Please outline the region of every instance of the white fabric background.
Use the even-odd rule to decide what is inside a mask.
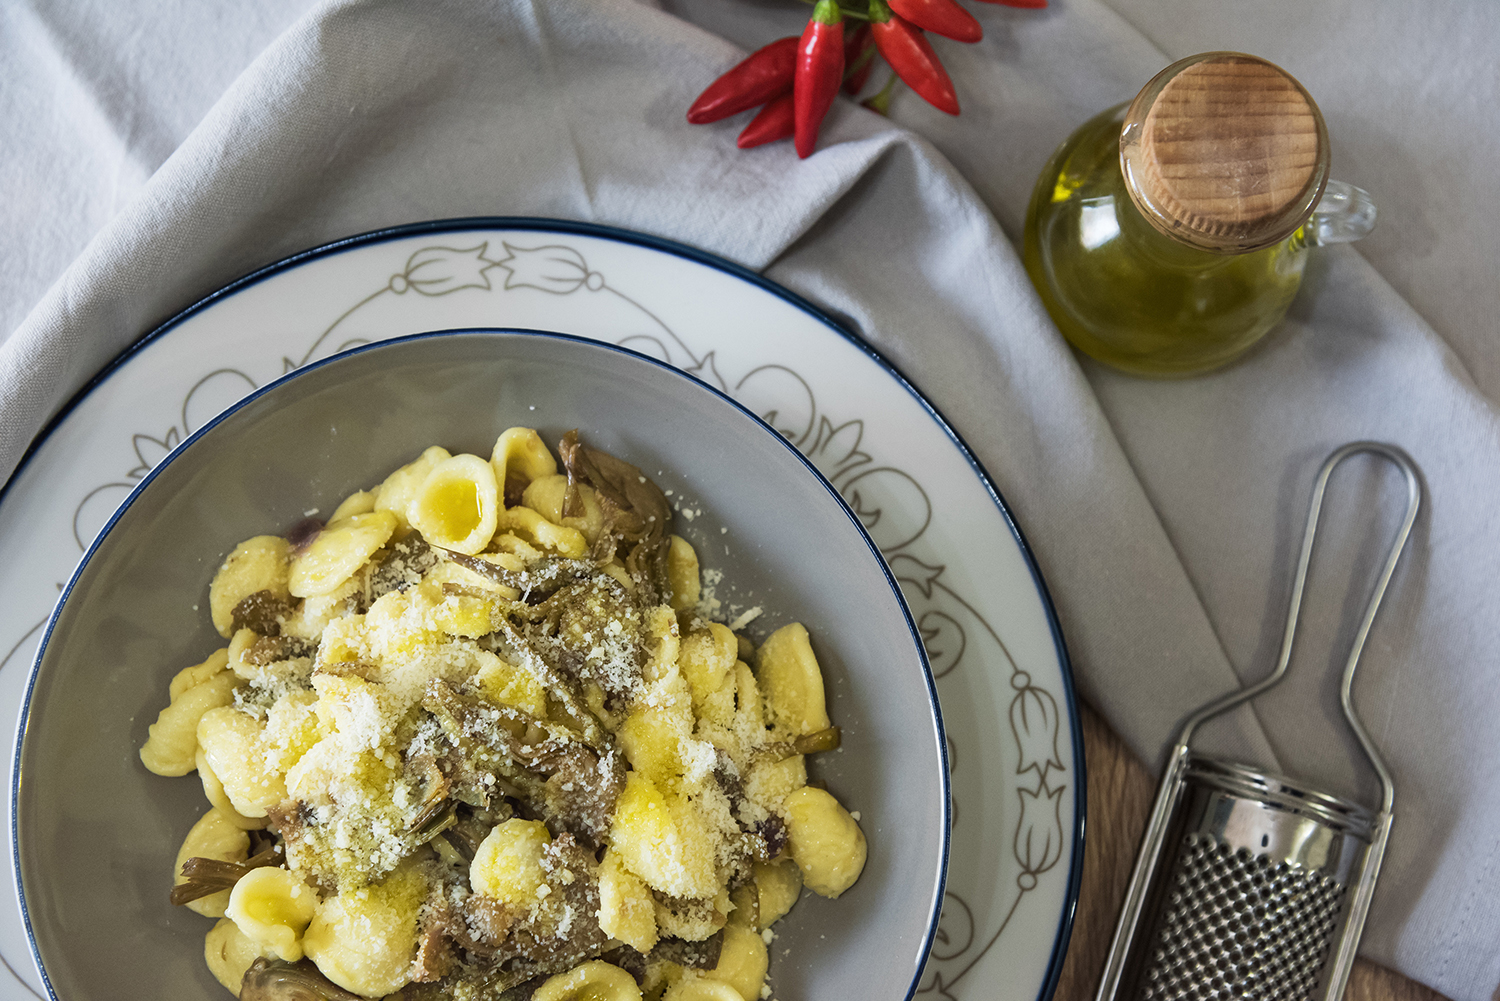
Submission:
[[[1486,192],[1500,148],[1500,9],[1486,2],[1058,0],[1043,14],[974,5],[988,36],[974,48],[938,42],[966,110],[951,120],[903,94],[893,109],[902,131],[846,102],[834,108],[819,155],[798,164],[786,144],[745,154],[732,148],[740,122],[689,128],[681,117],[696,92],[749,48],[800,29],[807,9],[791,0],[565,0],[268,2],[5,0],[0,14],[0,358],[0,474],[8,474],[39,425],[108,359],[163,318],[247,270],[334,237],[427,218],[490,214],[552,215],[625,226],[685,241],[759,269],[852,321],[939,405],[990,468],[1037,553],[1060,611],[1082,692],[1152,762],[1186,710],[1270,666],[1311,479],[1323,455],[1347,439],[1374,437],[1402,444],[1423,466],[1429,499],[1366,656],[1356,703],[1396,773],[1398,823],[1362,951],[1462,1001],[1488,1001],[1500,982],[1500,596],[1497,591],[1500,351],[1495,342],[1500,211]],[[1286,327],[1243,363],[1209,378],[1167,383],[1128,379],[1075,359],[1042,313],[1014,252],[1032,182],[1053,146],[1093,112],[1125,99],[1171,58],[1218,47],[1249,50],[1285,65],[1318,97],[1333,133],[1335,174],[1376,194],[1382,223],[1367,242],[1321,254]],[[1339,721],[1332,671],[1396,514],[1396,479],[1372,463],[1344,473],[1331,493],[1328,545],[1315,563],[1302,652],[1285,687],[1209,735],[1210,743],[1351,795],[1374,791]]]

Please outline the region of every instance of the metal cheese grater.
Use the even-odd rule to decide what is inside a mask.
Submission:
[[[1415,466],[1402,450],[1381,443],[1355,442],[1336,450],[1324,463],[1315,484],[1277,667],[1264,680],[1201,708],[1187,720],[1170,755],[1122,909],[1096,1001],[1284,1001],[1341,998],[1352,965],[1392,824],[1394,792],[1391,776],[1352,707],[1351,686],[1364,643],[1417,514],[1422,494]],[[1385,457],[1401,469],[1407,483],[1408,505],[1361,621],[1342,675],[1341,702],[1347,720],[1379,778],[1383,798],[1378,812],[1277,774],[1192,752],[1188,742],[1199,724],[1265,692],[1282,678],[1288,667],[1321,506],[1331,472],[1345,458],[1360,451]]]

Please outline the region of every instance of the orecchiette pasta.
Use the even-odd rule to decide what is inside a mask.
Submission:
[[[744,887],[746,908],[752,912],[753,920],[746,920],[749,927],[758,931],[771,926],[788,912],[797,901],[803,885],[801,870],[795,862],[788,858],[773,862],[754,862],[751,883]]]
[[[734,634],[725,626],[719,623],[709,623],[707,629],[693,633],[683,639],[680,645],[679,662],[692,694],[694,706],[701,708],[704,702],[720,691],[738,659],[738,645]]]
[[[212,581],[209,596],[212,623],[222,636],[229,637],[233,631],[234,611],[240,602],[258,592],[266,591],[276,598],[284,600],[288,597],[288,564],[290,545],[285,539],[274,536],[258,536],[242,543],[227,557]]]
[[[672,587],[671,605],[676,611],[683,612],[695,609],[701,598],[700,568],[696,553],[692,546],[679,537],[673,536],[667,555],[667,571]]]
[[[727,983],[743,998],[758,999],[766,977],[769,960],[767,945],[760,934],[736,922],[731,922],[724,929],[719,961],[714,968],[706,973],[707,977]]]
[[[377,510],[364,514],[353,515],[343,520],[330,523],[313,541],[309,549],[292,559],[289,570],[288,589],[293,596],[302,598],[329,593],[344,583],[378,551],[385,545],[397,527],[397,517],[388,511]]]
[[[474,892],[520,908],[528,907],[535,901],[540,887],[546,879],[542,864],[545,849],[552,839],[544,822],[513,818],[494,827],[479,847],[469,868],[470,885]]]
[[[800,623],[792,623],[771,634],[759,648],[757,656],[757,675],[767,710],[767,721],[780,739],[790,739],[827,728],[830,724],[826,709],[822,674],[812,650],[806,629]]]
[[[499,496],[494,469],[488,462],[473,455],[459,454],[437,463],[423,481],[407,510],[408,521],[430,544],[471,555],[481,552],[489,545],[497,527]]]
[[[253,869],[241,876],[232,889],[225,912],[244,935],[267,955],[273,955],[289,962],[300,960],[303,955],[302,937],[318,909],[318,901],[315,894],[298,875],[283,868],[263,867]]]
[[[519,506],[506,510],[498,519],[498,529],[534,546],[538,549],[569,558],[581,558],[587,550],[587,541],[582,532],[577,529],[549,521],[539,513],[527,507]]]
[[[527,428],[510,428],[500,435],[493,449],[491,461],[497,482],[502,490],[513,496],[527,487],[532,481],[557,474],[556,463],[550,451],[535,430]]]
[[[301,946],[328,979],[344,989],[375,999],[393,993],[408,982],[417,942],[417,912],[423,898],[419,875],[412,866],[397,871],[379,885],[349,890],[322,902],[302,937]]]
[[[184,692],[211,678],[225,668],[228,663],[228,649],[215,650],[203,663],[183,669],[172,680],[169,686],[169,698],[174,701]]]
[[[260,947],[241,932],[232,920],[225,918],[218,921],[205,937],[205,956],[206,964],[215,977],[234,995],[238,997],[245,973],[256,959],[264,956]]]
[[[248,858],[249,835],[216,807],[206,812],[188,833],[177,855],[174,865],[175,883],[179,885],[187,881],[181,874],[182,865],[190,858],[198,857],[230,862],[241,862]],[[202,915],[216,918],[223,917],[230,898],[230,891],[226,889],[188,902],[186,906]]]
[[[805,786],[785,796],[782,806],[787,827],[792,856],[801,870],[804,884],[822,896],[836,898],[853,884],[863,869],[867,851],[865,837],[854,819],[832,795],[821,789]]]
[[[355,491],[343,500],[328,519],[330,523],[337,522],[355,515],[364,514],[374,511],[377,499],[377,494],[374,490],[368,491]]]
[[[762,759],[752,764],[745,778],[745,786],[748,793],[754,798],[769,805],[771,809],[780,809],[783,801],[788,794],[805,786],[807,782],[805,756],[794,754],[788,757],[779,759]]]
[[[641,1001],[642,994],[634,979],[619,967],[601,961],[592,961],[581,964],[568,972],[551,977],[532,995],[532,1001]]]
[[[707,827],[692,806],[670,792],[664,793],[643,771],[629,771],[615,809],[610,835],[611,845],[618,850],[626,867],[655,889],[672,896],[690,898],[712,897],[718,888],[715,846]]]
[[[140,753],[145,766],[164,776],[197,770],[211,808],[191,830],[178,855],[173,898],[218,921],[204,941],[208,967],[231,992],[281,976],[281,967],[306,959],[290,976],[316,979],[323,994],[425,1001],[497,995],[532,980],[537,1001],[760,1001],[768,973],[767,929],[792,908],[803,886],[836,897],[859,877],[866,851],[860,827],[829,792],[808,786],[807,756],[838,747],[809,633],[793,622],[755,642],[718,621],[693,545],[671,533],[672,504],[641,471],[566,435],[557,462],[533,429],[511,428],[497,438],[490,460],[433,446],[372,488],[348,493],[325,525],[302,522],[291,539],[266,534],[244,542],[225,559],[210,587],[210,618],[229,645],[171,679],[168,700]]]
[[[656,916],[656,904],[649,887],[623,864],[613,848],[606,852],[599,871],[599,891],[600,897],[599,916],[600,926],[606,935],[618,939],[643,954],[649,954],[659,939]]]
[[[140,753],[142,761],[150,771],[163,776],[183,776],[194,770],[198,748],[198,731],[202,717],[208,712],[231,705],[238,680],[233,674],[221,670],[203,681],[182,690],[158,716],[157,722],[148,727],[148,738]]]
[[[196,768],[201,780],[206,798],[215,809],[235,826],[243,830],[262,830],[270,823],[266,817],[254,818],[245,817],[236,810],[200,748],[196,756]]]
[[[286,797],[285,776],[268,767],[266,750],[262,741],[262,726],[252,715],[231,706],[222,706],[206,712],[197,723],[197,739],[209,764],[235,810],[241,815],[252,818],[266,817],[269,808],[282,802]]]
[[[416,496],[427,475],[441,462],[451,457],[451,453],[439,446],[432,446],[427,449],[415,460],[390,474],[375,490],[375,510],[389,512],[398,520],[398,530],[405,531],[411,527],[406,519],[410,503]]]
[[[527,484],[522,494],[521,505],[537,512],[547,521],[580,531],[590,544],[596,541],[604,527],[604,515],[596,491],[586,485],[578,485],[578,497],[583,507],[583,514],[566,518],[562,512],[568,489],[568,480],[566,475],[555,474],[538,476]]]
[[[664,992],[663,1001],[745,1001],[751,996],[743,995],[728,983],[722,980],[705,977],[684,976]],[[758,998],[758,992],[754,997]]]

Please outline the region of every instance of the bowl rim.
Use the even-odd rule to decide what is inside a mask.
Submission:
[[[28,672],[20,704],[11,776],[10,800],[11,874],[17,893],[23,930],[32,959],[50,1001],[60,1001],[41,955],[30,914],[21,863],[19,814],[23,754],[30,727],[35,686],[55,628],[67,602],[98,551],[128,509],[132,507],[166,467],[219,425],[262,397],[310,373],[357,356],[412,343],[448,338],[512,335],[568,343],[645,362],[708,393],[746,417],[790,453],[836,503],[870,553],[895,599],[916,651],[937,740],[940,794],[943,806],[937,877],[926,927],[917,953],[918,963],[903,998],[910,1001],[917,992],[941,918],[950,859],[952,828],[951,780],[946,731],[935,681],[923,640],[901,588],[884,557],[855,512],[841,494],[801,451],[750,409],[702,379],[667,362],[629,348],[583,336],[529,327],[457,327],[418,332],[361,344],[291,370],[242,397],[185,438],[144,475],[99,530],[71,574],[48,617]]]

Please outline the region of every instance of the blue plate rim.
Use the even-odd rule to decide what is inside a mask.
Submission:
[[[20,860],[18,808],[21,784],[22,750],[28,730],[34,688],[41,663],[64,605],[111,530],[166,467],[208,433],[262,397],[300,377],[360,355],[432,339],[471,336],[516,335],[566,342],[634,358],[694,385],[731,406],[792,455],[819,483],[851,524],[873,558],[900,609],[920,665],[935,726],[941,799],[944,805],[937,880],[916,969],[904,997],[908,1001],[917,993],[927,954],[938,931],[946,885],[951,846],[952,800],[946,730],[935,680],[920,631],[892,570],[857,514],[830,481],[799,449],[751,410],[711,384],[667,362],[625,347],[578,335],[526,327],[462,327],[412,333],[363,344],[294,369],[247,394],[193,432],[148,471],[106,521],[75,568],[48,619],[28,675],[21,703],[12,769],[11,798],[12,873],[20,903],[22,922],[31,955],[51,1001],[60,1001],[41,958],[28,907]]]
[[[996,506],[1016,542],[1042,604],[1058,659],[1065,703],[1071,726],[1071,747],[1076,773],[1074,784],[1074,835],[1067,888],[1047,972],[1035,1001],[1051,1001],[1059,981],[1074,921],[1081,883],[1086,827],[1086,761],[1071,662],[1056,609],[1031,547],[990,474],[958,431],[897,367],[854,331],[808,300],[748,268],[720,256],[671,239],[603,224],[530,216],[465,216],[395,225],[340,238],[273,261],[205,295],[160,324],[118,354],[75,393],[39,431],[0,490],[0,504],[4,503],[12,486],[46,440],[82,401],[139,353],[180,324],[215,303],[265,279],[308,262],[348,250],[418,235],[471,230],[523,230],[595,237],[655,250],[718,270],[759,287],[813,317],[871,358],[908,392],[962,453]]]

